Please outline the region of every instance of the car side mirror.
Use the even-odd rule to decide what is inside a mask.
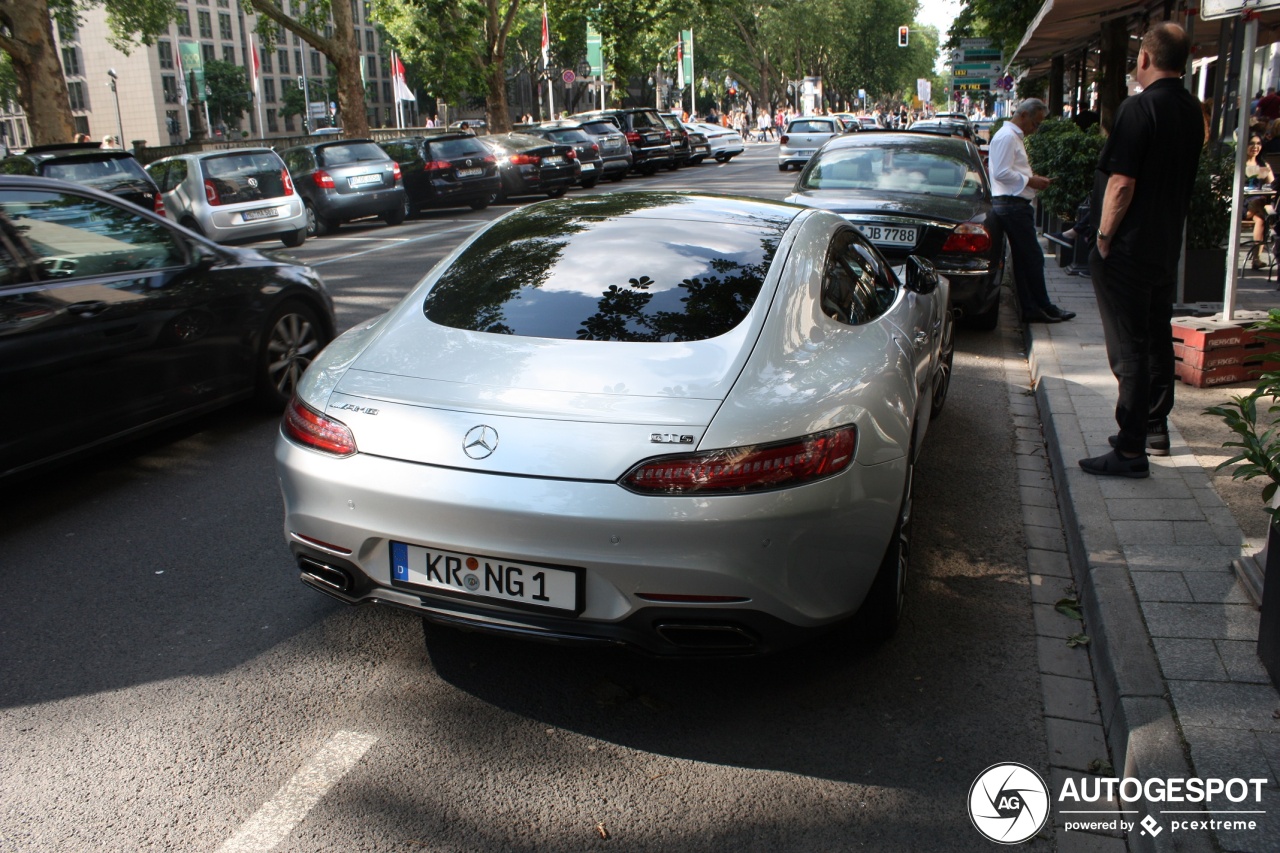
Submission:
[[[924,295],[934,293],[940,281],[935,267],[929,260],[917,255],[909,255],[906,261],[906,278],[905,285],[908,290],[915,293]]]

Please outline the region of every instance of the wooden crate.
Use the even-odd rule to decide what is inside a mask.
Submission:
[[[1210,387],[1255,382],[1266,369],[1259,364],[1241,364],[1205,369],[1198,369],[1184,362],[1175,362],[1175,374],[1180,381],[1194,387]]]

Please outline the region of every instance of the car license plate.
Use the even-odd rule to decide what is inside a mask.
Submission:
[[[466,169],[457,169],[457,176],[461,178],[477,176],[483,174],[483,168],[466,168]]]
[[[561,165],[565,160],[560,156],[547,156],[542,159],[543,164],[552,165]]]
[[[595,169],[595,164],[591,163],[585,163],[585,162],[581,164],[581,170],[585,172],[592,171]]]
[[[799,156],[812,156],[816,151],[816,149],[803,149],[796,152]]]
[[[272,207],[245,211],[242,213],[243,221],[253,221],[271,218],[275,218],[279,216],[278,208]]]
[[[895,226],[875,224],[856,224],[868,240],[875,244],[897,246],[914,246],[917,241],[918,228],[912,227]]]
[[[353,176],[348,178],[349,186],[353,188],[363,186],[382,183],[383,179],[382,174],[369,174]]]
[[[572,615],[581,612],[583,580],[582,569],[558,568],[449,551],[397,542],[390,542],[393,582],[422,588],[454,597],[484,599],[523,609],[552,610]]]

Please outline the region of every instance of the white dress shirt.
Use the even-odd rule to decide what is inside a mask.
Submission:
[[[1035,199],[1036,191],[1028,185],[1033,174],[1023,142],[1024,134],[1012,121],[1006,121],[992,139],[989,146],[988,163],[989,174],[992,181],[992,196],[1017,196],[1030,200]]]

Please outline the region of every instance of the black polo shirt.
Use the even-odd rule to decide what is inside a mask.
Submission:
[[[1200,102],[1186,90],[1180,78],[1162,78],[1120,104],[1109,136],[1099,156],[1092,201],[1096,222],[1100,222],[1105,187],[1112,173],[1135,178],[1133,200],[1111,241],[1110,260],[1170,275],[1175,274],[1181,250],[1183,230],[1205,132]]]

